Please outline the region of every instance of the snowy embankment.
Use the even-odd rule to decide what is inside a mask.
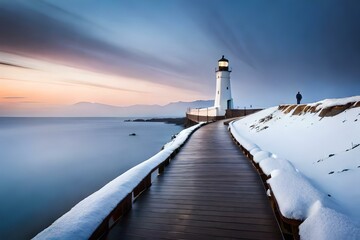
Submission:
[[[278,204],[281,213],[285,218],[303,221],[299,227],[299,232],[301,239],[360,239],[360,189],[358,185],[360,181],[360,96],[350,98],[336,99],[330,99],[306,105],[283,105],[266,109],[231,123],[230,130],[239,143],[253,155],[254,162],[258,163],[263,173],[270,177],[267,181]]]
[[[190,134],[200,127],[204,123],[200,123],[192,127],[185,129],[178,134],[171,142],[167,143],[161,151],[147,160],[129,170],[110,182],[98,191],[87,197],[58,219],[51,225],[37,235],[34,239],[89,239],[92,234],[102,222],[113,210],[119,203],[123,199],[131,193],[138,184],[160,164],[170,157],[173,152],[183,145],[188,138]]]

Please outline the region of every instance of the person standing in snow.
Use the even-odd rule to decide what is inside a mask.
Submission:
[[[302,97],[302,96],[299,91],[296,96],[297,102],[297,104],[300,104]]]

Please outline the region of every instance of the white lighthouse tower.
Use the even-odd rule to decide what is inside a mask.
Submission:
[[[231,94],[230,76],[231,70],[229,70],[229,61],[223,57],[218,61],[218,67],[216,70],[216,89],[214,107],[217,108],[217,116],[224,116],[226,112],[226,109],[232,109],[233,107],[233,100]]]
[[[230,76],[231,71],[229,68],[229,61],[223,57],[218,61],[218,66],[216,69],[216,90],[215,97],[214,106],[205,108],[196,108],[188,109],[186,115],[189,122],[210,122],[219,120],[225,118],[227,108],[228,109],[233,109],[233,100],[231,95]]]

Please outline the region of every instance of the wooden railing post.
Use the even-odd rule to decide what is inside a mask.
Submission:
[[[164,163],[163,163],[159,165],[158,171],[158,175],[161,175],[164,171],[165,167]]]
[[[113,210],[103,221],[92,234],[89,239],[92,240],[96,240],[101,238],[124,214],[131,210],[132,206],[132,193],[129,193]]]
[[[160,175],[164,172],[165,168],[165,167],[169,165],[171,156],[169,156],[166,160],[159,165],[158,170],[158,175]]]
[[[134,188],[133,193],[135,200],[137,196],[145,190],[151,186],[151,173],[150,173]]]

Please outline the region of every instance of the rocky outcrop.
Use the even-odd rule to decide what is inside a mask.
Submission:
[[[292,113],[290,114],[294,115],[303,115],[307,113],[318,113],[319,117],[323,118],[324,117],[331,117],[339,114],[344,111],[348,109],[360,107],[360,101],[355,101],[357,102],[349,102],[345,104],[336,105],[328,106],[324,106],[321,102],[313,104],[305,105],[307,104],[297,105],[279,105],[278,109],[286,114]]]

